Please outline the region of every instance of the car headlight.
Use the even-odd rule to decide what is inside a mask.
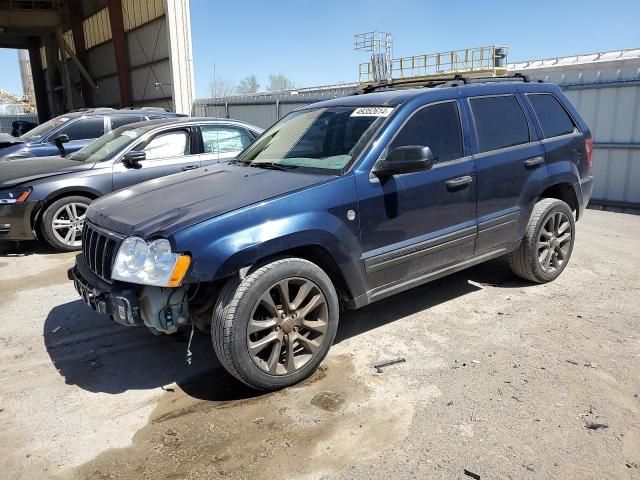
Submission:
[[[23,187],[17,188],[4,190],[0,190],[0,204],[9,204],[22,203],[26,201],[30,194],[32,190],[30,187]]]
[[[188,269],[191,259],[188,255],[173,253],[168,240],[162,239],[148,242],[138,237],[128,237],[123,242],[118,251],[112,272],[111,279],[146,285],[166,287],[176,287],[180,285]]]

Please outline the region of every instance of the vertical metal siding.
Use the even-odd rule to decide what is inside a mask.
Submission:
[[[17,120],[22,120],[31,122],[38,123],[38,119],[37,115],[30,114],[28,115],[0,115],[0,133],[11,133],[12,129],[12,123]]]

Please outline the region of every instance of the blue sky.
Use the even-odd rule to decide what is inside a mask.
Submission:
[[[391,31],[394,38],[394,57],[485,45],[500,44],[509,46],[509,60],[513,61],[635,47],[640,47],[640,0],[608,0],[554,1],[540,0],[529,2],[488,0],[480,1],[377,0],[357,1],[345,0],[281,1],[248,0],[233,2],[205,0],[191,0],[192,33],[197,96],[207,96],[215,63],[217,76],[235,82],[247,75],[256,74],[263,88],[268,84],[268,74],[283,72],[299,87],[357,81],[357,63],[367,61],[367,53],[352,51],[353,34],[373,30]],[[16,92],[21,91],[16,51],[0,49],[0,89]]]

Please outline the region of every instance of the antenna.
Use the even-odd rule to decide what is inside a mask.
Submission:
[[[366,76],[376,82],[390,82],[392,78],[392,37],[391,33],[376,31],[372,31],[354,35],[354,51],[362,51],[371,52],[371,59],[369,64],[360,64],[360,77]]]

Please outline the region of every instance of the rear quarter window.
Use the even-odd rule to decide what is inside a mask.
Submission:
[[[533,108],[542,129],[545,138],[554,137],[571,133],[575,130],[575,125],[573,121],[556,97],[550,94],[527,94],[527,97]]]
[[[477,97],[469,99],[478,141],[478,147],[480,153],[530,142],[529,130],[526,118],[522,109],[515,96],[511,95],[488,97]]]

